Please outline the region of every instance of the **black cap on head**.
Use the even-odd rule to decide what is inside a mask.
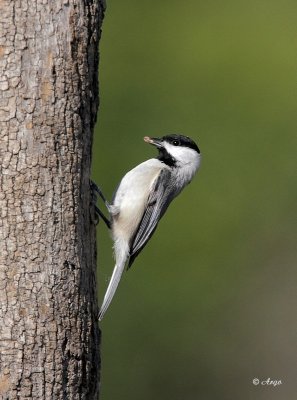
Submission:
[[[198,154],[200,154],[200,151],[197,145],[192,139],[187,136],[182,135],[178,134],[171,134],[162,137],[162,140],[167,142],[175,146],[181,146],[190,148],[196,151],[197,151]]]

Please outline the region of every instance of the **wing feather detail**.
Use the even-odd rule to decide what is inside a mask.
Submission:
[[[128,268],[130,268],[134,260],[147,243],[156,229],[159,222],[174,197],[173,193],[174,193],[171,182],[172,176],[169,170],[163,169],[156,181],[149,195],[147,205],[137,230],[130,244],[130,256]]]

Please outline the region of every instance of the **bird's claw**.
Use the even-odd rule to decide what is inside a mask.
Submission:
[[[97,194],[101,197],[105,204],[109,212],[110,205],[105,198],[102,192],[96,184],[92,181],[90,181],[90,185],[92,200],[93,203],[95,208],[95,213],[98,218],[98,222],[97,220],[96,224],[98,223],[100,218],[103,220],[108,228],[111,229],[111,224],[110,220],[106,217],[96,204],[97,204],[98,198]]]

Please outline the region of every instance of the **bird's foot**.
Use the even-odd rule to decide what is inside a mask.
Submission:
[[[95,208],[95,213],[97,218],[96,220],[96,224],[98,223],[100,218],[103,220],[108,228],[111,229],[111,224],[110,220],[106,217],[96,204],[97,204],[98,198],[97,194],[101,197],[105,204],[109,212],[110,207],[111,207],[105,198],[102,192],[96,184],[92,181],[90,181],[90,186],[92,198],[92,202]]]

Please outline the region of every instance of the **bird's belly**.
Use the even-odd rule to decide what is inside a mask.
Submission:
[[[144,171],[140,165],[133,170],[127,173],[122,180],[115,196],[113,205],[119,209],[119,213],[113,218],[113,235],[114,239],[121,238],[129,241],[134,235],[143,215],[147,204],[147,200],[151,189],[155,182],[160,172],[160,167],[153,168]]]
[[[113,233],[114,239],[119,238],[126,239],[124,240],[129,241],[134,235],[135,231],[136,231],[141,219],[144,212],[144,208],[142,204],[138,204],[134,203],[134,205],[130,204],[122,205],[120,214],[115,217],[113,221]]]

